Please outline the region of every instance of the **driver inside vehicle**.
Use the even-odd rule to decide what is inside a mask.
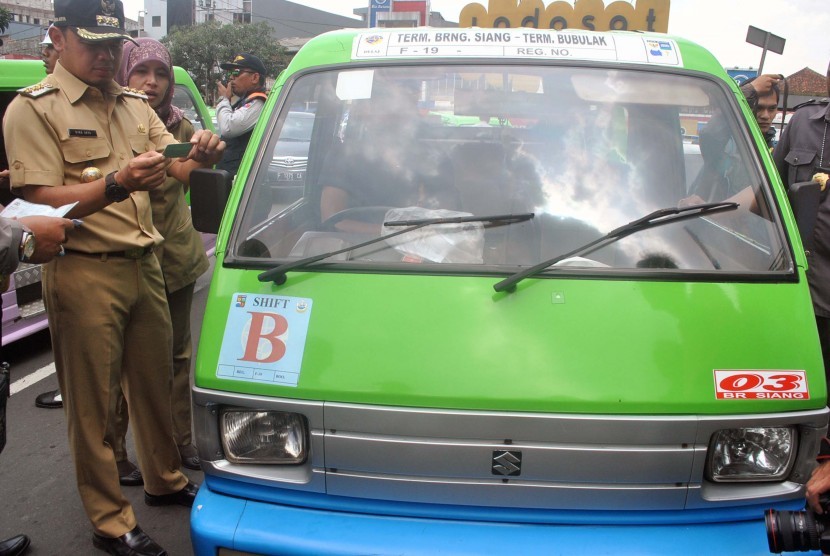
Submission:
[[[320,175],[321,190],[320,211],[323,228],[342,231],[377,234],[387,209],[394,207],[418,206],[426,208],[458,210],[460,203],[458,193],[454,186],[454,174],[451,161],[445,154],[423,141],[422,128],[425,124],[417,106],[420,93],[420,81],[386,81],[381,78],[375,81],[372,100],[358,101],[350,112],[348,122],[349,129],[342,140],[326,156]]]

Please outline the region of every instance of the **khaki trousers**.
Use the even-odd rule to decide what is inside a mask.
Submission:
[[[114,454],[107,435],[113,417],[112,382],[119,381],[128,402],[138,459],[148,493],[156,495],[176,492],[186,486],[188,479],[180,470],[180,460],[172,434],[170,399],[171,385],[171,326],[165,298],[163,280],[157,258],[152,254],[137,260],[114,257],[82,255],[70,252],[45,266],[44,291],[57,373],[67,420],[69,445],[75,466],[78,489],[86,512],[96,532],[104,536],[118,537],[137,526],[133,509],[121,492]]]
[[[172,325],[172,396],[171,400],[173,427],[173,435],[177,446],[189,446],[192,442],[192,422],[190,378],[192,355],[192,343],[190,321],[192,302],[195,286],[194,282],[176,291],[166,294]],[[116,402],[115,414],[113,423],[112,444],[117,462],[129,459],[126,449],[126,435],[129,423],[128,406],[121,391],[121,383],[115,382],[113,396]]]

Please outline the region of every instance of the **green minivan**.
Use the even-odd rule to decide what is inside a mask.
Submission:
[[[41,265],[22,263],[11,276],[9,289],[2,293],[2,345],[4,346],[48,327],[47,317],[42,297],[41,276]],[[39,82],[46,77],[43,61],[34,60],[0,59],[0,123],[8,106],[19,90]],[[174,75],[176,83],[173,103],[184,111],[185,115],[193,124],[195,129],[214,129],[204,102],[190,75],[182,67],[174,67]],[[8,169],[5,151],[1,125],[0,128],[0,169]],[[14,198],[10,191],[0,191],[0,204],[6,205]],[[209,250],[213,248],[214,240],[213,236],[203,235],[205,247]]]
[[[692,42],[665,35],[625,32],[418,28],[338,30],[309,40],[277,80],[234,180],[222,171],[200,170],[191,187],[195,226],[218,235],[214,270],[199,345],[193,394],[197,440],[205,476],[190,518],[195,554],[761,554],[769,552],[763,512],[804,509],[804,488],[827,427],[826,388],[800,233],[809,233],[817,185],[809,182],[784,192],[752,113],[740,91],[712,55]],[[276,178],[273,160],[303,166],[291,183]],[[303,145],[287,139],[301,112],[311,128]],[[684,139],[683,126],[700,123],[699,145]]]

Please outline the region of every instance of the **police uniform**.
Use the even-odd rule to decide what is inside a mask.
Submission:
[[[217,124],[223,140],[226,142],[226,148],[223,158],[216,168],[226,170],[233,176],[237,171],[256,123],[263,109],[267,95],[262,92],[255,92],[231,105],[227,99],[223,98],[219,103],[216,110]]]
[[[74,460],[80,497],[97,534],[116,538],[136,528],[136,518],[128,501],[121,493],[116,463],[106,430],[112,415],[111,381],[120,380],[127,400],[146,492],[154,496],[178,492],[188,485],[187,477],[181,473],[179,457],[171,430],[171,325],[165,297],[163,275],[153,250],[163,241],[152,222],[150,198],[146,192],[133,192],[128,198],[85,217],[83,225],[72,233],[65,245],[66,255],[45,265],[43,285],[58,378],[66,412],[70,450]],[[176,142],[141,94],[110,83],[104,92],[81,81],[58,63],[54,73],[37,85],[22,91],[8,108],[4,123],[13,189],[29,185],[60,187],[82,182],[82,174],[93,166],[102,176],[122,168],[137,155]]]
[[[784,130],[780,140],[773,151],[773,159],[786,188],[795,183],[812,181],[812,177],[821,168],[830,166],[830,103],[827,99],[811,101],[797,106],[794,114]],[[825,364],[825,370],[830,386],[830,201],[823,194],[813,234],[805,243],[808,262],[807,276],[821,340]]]
[[[256,124],[263,110],[267,95],[262,91],[249,91],[232,105],[228,99],[224,97],[219,101],[216,108],[217,130],[226,146],[222,160],[215,167],[227,171],[232,175],[236,174],[241,161]],[[265,79],[266,70],[260,59],[248,53],[236,55],[233,62],[220,64],[222,70],[252,70],[260,75],[260,81]]]

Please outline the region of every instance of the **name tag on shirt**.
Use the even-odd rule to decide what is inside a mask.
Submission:
[[[93,129],[94,130],[80,129],[69,129],[69,137],[97,137],[97,131]]]

